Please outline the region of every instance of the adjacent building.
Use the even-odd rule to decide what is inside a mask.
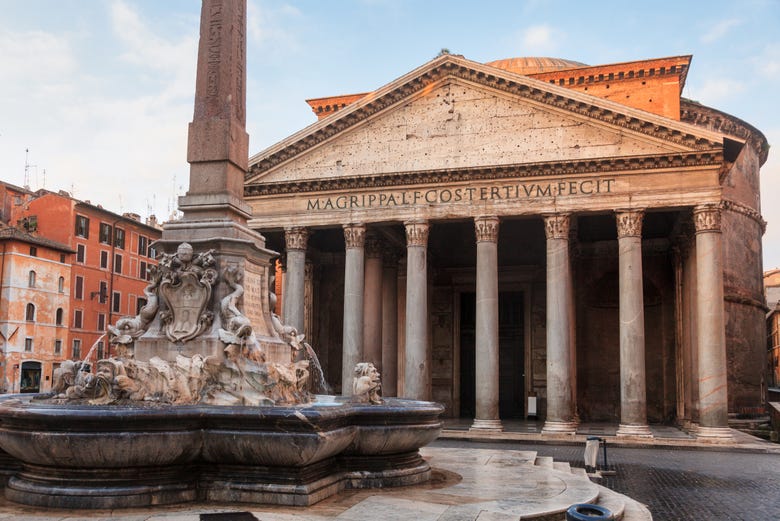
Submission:
[[[305,333],[317,351],[330,383],[342,389],[356,361],[372,361],[382,372],[384,394],[444,402],[449,416],[471,418],[475,429],[501,429],[504,419],[525,417],[536,404],[546,433],[573,433],[578,421],[619,422],[619,435],[650,436],[649,422],[677,423],[708,439],[728,438],[728,412],[761,404],[766,342],[761,240],[765,225],[760,213],[759,172],[769,149],[763,133],[738,118],[681,97],[691,59],[690,55],[595,66],[554,58],[516,58],[483,64],[446,53],[370,93],[308,100],[319,121],[250,158],[244,196],[255,214],[249,225],[266,235],[269,247],[283,252],[283,321]]]
[[[70,307],[70,257],[73,252],[68,246],[0,223],[0,322],[0,392],[44,392],[50,390],[54,371],[65,357],[68,334],[67,319]]]
[[[91,357],[103,358],[110,355],[108,343],[104,337],[107,326],[123,316],[136,315],[147,299],[144,291],[150,277],[149,266],[156,264],[154,249],[149,245],[160,237],[161,232],[157,227],[143,223],[137,214],[120,215],[88,202],[75,199],[63,192],[58,193],[42,191],[14,213],[18,222],[34,220],[37,224],[37,234],[68,245],[75,251],[72,261],[70,286],[71,290],[70,314],[68,318],[69,336],[68,358],[81,359],[92,353]]]
[[[765,289],[768,311],[766,316],[767,334],[767,385],[771,388],[780,389],[780,269],[774,269],[765,273],[764,278]]]
[[[120,215],[88,202],[75,199],[65,192],[52,192],[44,190],[34,192],[3,184],[3,219],[7,226],[6,232],[17,241],[24,240],[56,245],[63,249],[62,265],[68,270],[60,276],[66,280],[60,287],[58,278],[52,279],[67,301],[58,311],[52,309],[50,322],[58,327],[58,349],[51,354],[56,358],[79,360],[87,358],[93,360],[110,356],[110,347],[104,336],[107,326],[123,316],[135,315],[148,299],[144,291],[150,277],[150,267],[156,264],[155,253],[151,243],[160,237],[161,231],[154,220],[144,224],[136,214]],[[47,277],[47,285],[30,286],[25,291],[34,293],[37,299],[47,300],[50,281]],[[24,273],[9,273],[9,284],[16,288]],[[33,338],[43,331],[39,328],[30,332]],[[17,270],[31,270],[16,262]],[[42,338],[34,343],[48,342]]]

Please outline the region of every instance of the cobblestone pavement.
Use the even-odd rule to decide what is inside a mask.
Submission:
[[[608,464],[615,467],[616,475],[604,477],[596,482],[646,504],[652,513],[654,521],[710,520],[765,521],[780,519],[780,454],[767,454],[705,450],[657,448],[628,448],[608,447]],[[568,462],[573,466],[584,467],[584,446],[537,444],[506,442],[473,442],[453,440],[438,440],[431,446],[461,448],[493,448],[509,450],[535,450],[541,456],[552,456],[555,460]],[[603,461],[599,453],[599,465]]]

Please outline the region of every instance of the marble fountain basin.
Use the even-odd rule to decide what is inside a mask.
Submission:
[[[293,406],[242,407],[238,406],[137,404],[100,406],[46,403],[29,395],[18,395],[0,400],[0,447],[22,466],[11,472],[5,490],[6,499],[28,505],[61,508],[122,508],[195,501],[264,503],[309,506],[346,488],[367,488],[418,484],[429,480],[430,468],[417,450],[435,439],[440,433],[442,406],[437,403],[390,398],[378,405],[352,403],[340,397],[318,396],[312,403]]]

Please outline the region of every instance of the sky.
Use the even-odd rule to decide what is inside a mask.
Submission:
[[[541,0],[474,1],[404,0],[248,0],[247,81],[247,128],[252,156],[317,120],[304,99],[375,90],[434,58],[443,48],[479,62],[522,56],[553,56],[595,65],[671,56],[694,55],[683,96],[738,117],[759,128],[774,146],[762,171],[762,214],[768,225],[764,240],[764,269],[780,268],[780,104],[777,93],[780,82],[780,0],[641,1],[629,3],[608,0],[596,2]],[[0,0],[0,179],[22,187],[27,179],[31,189],[63,190],[111,210],[167,219],[176,210],[176,197],[187,192],[189,166],[186,161],[187,124],[192,120],[200,4],[197,0]]]

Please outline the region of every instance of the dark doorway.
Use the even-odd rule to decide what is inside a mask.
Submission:
[[[499,297],[499,414],[502,419],[524,418],[524,297],[522,291],[515,292],[500,292]],[[460,295],[460,417],[474,418],[475,414],[475,360],[476,344],[475,331],[476,297],[474,292],[467,292]]]
[[[40,392],[41,366],[41,362],[23,362],[21,370],[20,389],[20,393],[36,393]]]

